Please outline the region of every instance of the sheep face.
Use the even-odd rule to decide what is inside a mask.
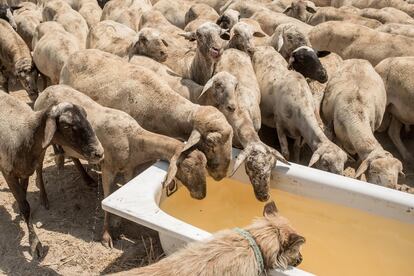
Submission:
[[[225,114],[233,113],[238,107],[238,102],[236,92],[238,81],[236,77],[229,73],[224,71],[218,73],[211,78],[206,84],[202,92],[199,97],[199,102],[207,105],[211,105],[215,107]]]
[[[204,153],[207,159],[207,169],[209,173],[215,180],[219,181],[227,175],[227,171],[231,161],[231,155],[233,132],[231,127],[222,113],[212,106],[200,106],[195,113],[193,119],[195,128],[192,132],[186,146],[189,147],[195,146]]]
[[[0,4],[0,19],[2,19],[8,22],[12,26],[15,31],[17,30],[17,25],[15,21],[14,16],[13,16],[11,8],[6,4]]]
[[[312,156],[310,161],[309,166],[312,166],[317,163],[317,167],[322,170],[330,172],[337,174],[343,174],[344,166],[348,158],[347,154],[340,148],[331,142],[327,142],[322,144],[321,144]]]
[[[38,71],[34,65],[31,59],[25,59],[18,61],[15,65],[16,71],[15,73],[17,77],[21,83],[23,87],[27,92],[32,99],[33,100],[37,99],[38,92],[37,85],[37,81]]]
[[[380,185],[387,187],[394,187],[398,182],[398,178],[399,174],[403,174],[403,167],[401,162],[397,159],[392,156],[392,154],[384,150],[375,150],[370,153],[366,159],[362,161],[356,173],[356,178],[360,177],[364,173],[366,173],[367,179],[368,182]]]
[[[206,194],[206,178],[205,169],[207,162],[205,155],[200,151],[195,149],[188,152],[183,153],[180,157],[177,163],[178,170],[177,171],[177,177],[189,191],[192,198],[199,199],[205,198]]]
[[[289,16],[300,20],[306,23],[308,16],[309,18],[312,14],[316,13],[316,8],[315,4],[310,1],[298,0],[294,0],[291,4],[283,13]]]
[[[228,9],[217,19],[216,24],[220,26],[222,29],[231,30],[236,23],[239,22],[240,18],[240,13],[237,11],[232,9]]]
[[[197,41],[197,46],[198,50],[204,58],[208,60],[212,60],[216,62],[220,59],[229,38],[229,34],[224,30],[220,28],[217,24],[211,22],[207,22],[198,27],[198,29],[194,32],[188,32],[182,35],[188,40],[193,41]]]
[[[168,56],[167,52],[168,50],[168,44],[165,39],[162,38],[160,32],[152,28],[143,28],[138,34],[138,40],[135,44],[132,52],[150,57],[159,62],[165,62]]]
[[[68,103],[60,103],[60,104],[53,106],[47,115],[46,124],[46,132],[43,144],[44,147],[50,144],[53,138],[53,143],[68,147],[73,150],[78,154],[82,156],[91,163],[99,163],[103,158],[104,152],[103,148],[89,122],[87,119],[86,111],[81,107]]]
[[[249,51],[253,49],[254,45],[253,44],[253,37],[264,37],[265,35],[264,33],[258,32],[254,32],[251,27],[251,26],[243,22],[240,22],[235,25],[231,31],[231,39],[230,39],[228,47],[230,48],[234,48],[244,52],[249,53]]]
[[[306,46],[302,46],[292,52],[291,56],[289,59],[289,68],[294,70],[300,73],[305,77],[315,80],[321,83],[326,83],[328,80],[328,75],[325,68],[324,68],[319,59],[320,58],[330,53],[328,52],[317,52],[313,49]]]

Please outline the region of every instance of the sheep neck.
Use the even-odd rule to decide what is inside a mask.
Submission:
[[[202,54],[200,50],[198,48],[192,61],[190,69],[190,78],[197,83],[201,85],[205,85],[206,82],[210,79],[213,74],[215,66],[215,62],[210,58],[209,58]]]

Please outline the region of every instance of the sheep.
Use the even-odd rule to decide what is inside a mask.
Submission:
[[[272,35],[276,27],[280,25],[285,23],[289,23],[294,24],[303,34],[307,35],[313,27],[295,18],[286,15],[282,13],[278,13],[271,11],[267,10],[263,10],[257,12],[253,14],[251,18],[257,21],[260,25],[265,33],[269,35]]]
[[[237,92],[239,99],[239,104],[241,109],[247,111],[255,129],[257,132],[261,126],[261,118],[259,105],[261,100],[260,88],[249,55],[236,49],[231,48],[224,51],[223,55],[220,61],[217,63],[215,71],[217,72],[226,71],[230,73],[236,77],[238,81]]]
[[[412,25],[406,24],[392,23],[388,23],[376,28],[376,31],[392,34],[397,35],[401,35],[409,37],[414,38],[414,26]]]
[[[190,8],[185,15],[185,23],[186,25],[184,29],[186,31],[194,31],[205,22],[216,22],[219,17],[218,13],[212,8],[209,6],[205,4],[195,4],[190,7]]]
[[[232,75],[225,71],[219,72],[210,79],[204,87],[198,85],[190,80],[184,79],[175,75],[165,66],[151,59],[141,56],[135,56],[130,62],[135,64],[144,66],[156,72],[162,79],[166,80],[170,87],[172,88],[182,96],[196,103],[203,105],[210,105],[215,107],[223,113],[233,129],[234,135],[234,144],[241,145],[244,149],[237,157],[233,170],[233,174],[243,162],[246,161],[245,166],[246,172],[250,179],[257,199],[266,201],[269,197],[269,185],[271,172],[275,165],[277,160],[287,163],[280,153],[261,142],[259,137],[247,112],[239,107],[239,101],[236,92],[238,84],[238,80]]]
[[[228,275],[239,275],[252,276],[267,275],[267,271],[271,269],[280,269],[285,270],[290,266],[297,266],[302,262],[301,247],[305,242],[305,238],[299,235],[290,225],[287,219],[279,215],[277,208],[273,201],[265,205],[263,213],[264,218],[257,218],[249,225],[243,229],[224,230],[214,234],[211,238],[201,241],[188,244],[186,247],[176,252],[170,256],[146,267],[135,268],[125,272],[116,273],[111,275],[167,276],[174,275],[187,276],[194,275],[205,276]],[[263,268],[257,259],[256,254],[251,243],[245,236],[249,234],[256,243],[263,258]]]
[[[196,31],[183,33],[181,35],[186,39],[190,41],[197,41],[197,48],[195,52],[193,51],[188,52],[184,57],[180,57],[176,56],[178,59],[175,66],[172,64],[174,60],[170,60],[167,65],[183,77],[191,79],[202,86],[210,79],[213,74],[215,66],[220,59],[222,55],[227,42],[225,39],[228,39],[228,33],[216,24],[211,22],[207,22],[198,27]]]
[[[413,73],[414,57],[396,57],[386,59],[379,63],[375,68],[376,72],[381,76],[384,82],[387,95],[387,113],[391,114],[392,118],[391,123],[388,130],[388,134],[404,160],[414,163],[414,157],[406,148],[402,142],[400,136],[400,132],[402,124],[409,125],[414,125],[414,113],[412,108],[414,103],[414,84],[412,80]]]
[[[255,31],[253,27],[249,24],[245,22],[238,22],[231,28],[230,35],[230,40],[227,46],[229,48],[234,48],[244,52],[249,53],[249,50],[255,46],[255,38],[263,38],[268,36],[261,31]]]
[[[86,40],[89,30],[88,26],[84,18],[79,13],[72,9],[70,5],[65,2],[61,0],[51,0],[46,3],[42,11],[43,21],[55,21],[59,23],[63,26],[66,31],[74,35],[78,39],[79,47],[84,50],[86,44]]]
[[[16,76],[32,100],[35,100],[38,94],[37,85],[36,81],[38,73],[31,56],[30,50],[23,40],[14,30],[7,21],[0,19],[0,64],[3,68],[3,77],[5,78],[4,82],[8,83],[8,78],[12,75]],[[9,92],[7,88],[5,92]]]
[[[0,92],[0,134],[1,138],[0,149],[0,170],[16,200],[21,213],[27,225],[29,236],[30,253],[35,258],[42,258],[45,253],[31,222],[30,206],[26,198],[29,177],[33,174],[42,159],[48,146],[52,143],[66,146],[77,152],[90,162],[95,163],[100,161],[103,156],[103,148],[86,118],[85,111],[80,107],[67,102],[55,105],[50,108],[35,112],[25,103],[8,94]]]
[[[14,17],[13,14],[12,8],[6,3],[0,3],[0,19],[2,19],[6,21],[11,25],[14,30],[17,30],[17,25]]]
[[[154,5],[153,9],[158,11],[162,13],[167,20],[172,24],[182,29],[184,29],[185,25],[186,25],[185,20],[185,16],[187,12],[190,8],[191,6],[190,2],[182,0],[175,1],[165,0],[161,0],[154,4]]]
[[[151,70],[127,62],[116,56],[94,49],[79,51],[70,56],[61,72],[60,83],[69,85],[89,96],[103,106],[120,109],[131,115],[144,129],[173,137],[178,137],[189,140],[185,147],[189,148],[196,145],[207,157],[207,170],[214,179],[219,180],[225,177],[231,160],[231,144],[233,133],[223,114],[213,107],[205,107],[194,104],[179,95],[175,92]]]
[[[240,13],[237,11],[232,9],[228,9],[224,11],[217,20],[216,23],[218,25],[223,29],[227,29],[231,30],[235,24],[239,22],[241,18]]]
[[[206,161],[204,154],[197,150],[191,149],[183,151],[185,145],[181,142],[172,138],[146,131],[130,116],[124,112],[99,105],[90,98],[68,86],[62,85],[48,87],[41,95],[36,102],[34,109],[41,110],[63,102],[69,101],[85,109],[89,120],[104,149],[105,155],[101,168],[102,174],[104,197],[109,196],[115,187],[115,177],[119,172],[124,175],[123,184],[132,179],[136,174],[137,169],[144,164],[159,159],[169,161],[170,165],[164,186],[168,186],[175,176],[186,186],[193,198],[200,199],[206,197],[206,178],[204,172]],[[107,245],[112,247],[112,240],[109,230],[109,215],[106,212],[102,240]],[[45,193],[42,198],[47,205],[47,197]],[[41,165],[37,169],[39,178],[41,172]],[[39,184],[43,186],[42,176]],[[75,153],[74,158],[79,158]],[[43,187],[40,191],[45,191]]]
[[[325,121],[333,127],[336,138],[346,151],[352,154],[356,153],[361,161],[355,175],[356,179],[366,172],[368,182],[385,186],[392,187],[397,184],[398,179],[398,175],[402,170],[402,163],[390,153],[382,148],[381,144],[377,141],[373,133],[380,126],[386,106],[386,93],[384,85],[381,78],[368,61],[357,59],[352,59],[344,61],[338,69],[337,73],[331,78],[326,88],[325,94],[322,105],[322,113]]]
[[[414,5],[413,5],[402,0],[331,0],[331,6],[335,7],[348,6],[353,6],[361,9],[368,8],[383,9],[381,8],[392,7],[398,9],[406,13],[413,18],[414,14]]]
[[[41,73],[49,78],[51,84],[58,84],[59,82],[60,72],[64,64],[69,56],[80,49],[78,41],[76,37],[70,33],[64,30],[51,30],[41,37],[37,43],[33,51],[33,60],[36,66]]]
[[[294,24],[286,23],[278,26],[271,37],[267,41],[266,45],[272,46],[274,48],[289,62],[288,66],[300,73],[305,77],[323,83],[327,81],[328,76],[326,71],[319,59],[320,58],[330,54],[330,52],[324,51],[318,51],[314,50],[307,36],[303,33]]]
[[[221,7],[219,15],[220,14],[224,14],[226,10],[230,9],[238,11],[240,14],[241,18],[248,18],[252,16],[255,13],[263,10],[270,11],[269,9],[268,9],[264,6],[259,4],[255,1],[238,0],[232,1],[234,0],[230,0],[222,7]]]
[[[65,30],[61,24],[54,21],[49,21],[41,23],[36,27],[32,41],[31,48],[34,49],[38,41],[46,34],[53,31],[65,31]]]
[[[102,14],[101,20],[113,20],[117,22],[121,23],[129,27],[135,31],[139,31],[140,27],[140,22],[142,14],[152,9],[152,4],[147,0],[113,0],[108,3],[105,7]]]
[[[323,23],[315,27],[309,34],[310,41],[314,48],[321,50],[325,50],[337,53],[344,59],[355,58],[359,58],[368,60],[374,66],[384,59],[389,57],[402,56],[410,56],[414,55],[414,49],[412,45],[414,41],[412,38],[380,32],[366,27],[346,22],[333,21]]]
[[[15,11],[14,16],[16,22],[17,28],[17,32],[23,39],[30,49],[33,50],[32,45],[32,41],[36,28],[42,21],[42,16],[41,11],[34,3],[28,2],[20,3],[22,7]]]
[[[367,8],[360,10],[359,15],[363,16],[363,17],[375,19],[379,21],[384,24],[389,23],[412,24],[414,24],[414,19],[410,16],[404,12],[395,8],[390,7],[386,7],[381,9]]]
[[[316,9],[312,6],[309,5],[309,1],[299,0],[295,0],[284,12],[285,14],[298,19],[304,22],[313,26],[317,25],[323,22],[332,21],[345,21],[361,25],[372,28],[375,28],[381,25],[381,22],[374,19],[366,18],[350,12],[331,7],[320,7]]]
[[[275,49],[269,46],[262,46],[256,48],[252,57],[252,63],[259,81],[262,99],[260,105],[263,123],[270,127],[276,128],[281,148],[282,155],[288,160],[290,156],[287,140],[287,136],[294,138],[294,160],[299,160],[300,148],[302,137],[313,152],[309,165],[310,166],[317,164],[319,168],[328,171],[339,174],[343,173],[344,165],[347,160],[347,154],[341,149],[327,138],[319,124],[318,118],[319,114],[316,114],[311,91],[303,76],[296,72],[288,70],[286,61],[283,58]]]
[[[152,28],[143,28],[138,33],[126,26],[117,22],[110,20],[105,20],[95,25],[90,31],[87,38],[86,48],[93,48],[108,52],[123,57],[128,57],[129,59],[134,55],[145,55],[151,57],[160,62],[166,61],[168,53],[167,48],[168,44],[159,31]]]
[[[78,0],[78,5],[77,9],[76,9],[79,13],[85,20],[89,28],[93,27],[96,24],[101,21],[100,20],[102,15],[102,8],[101,8],[96,0]]]

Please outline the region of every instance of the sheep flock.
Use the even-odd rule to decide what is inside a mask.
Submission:
[[[269,184],[272,170],[277,162],[294,162],[390,188],[413,193],[414,135],[410,128],[414,121],[414,1],[400,0],[76,0],[0,0],[0,169],[3,175],[0,197],[0,221],[7,212],[4,205],[11,203],[3,198],[12,196],[25,224],[27,250],[33,259],[42,260],[47,254],[48,235],[37,236],[40,227],[31,213],[38,208],[47,210],[55,208],[54,193],[66,193],[52,187],[63,181],[64,165],[73,164],[80,182],[85,182],[99,202],[159,159],[170,163],[163,185],[168,188],[176,177],[189,192],[189,196],[201,200],[206,196],[207,176],[219,181],[243,166],[250,180],[256,200],[269,201]],[[95,238],[111,249],[114,245],[117,218],[105,212]],[[4,236],[0,243],[16,238],[0,226]],[[242,150],[233,164],[231,160],[232,147]],[[104,194],[96,197],[97,175]],[[60,207],[68,209],[74,208],[69,201]],[[30,195],[32,183],[38,193]],[[8,254],[0,247],[0,258]],[[29,205],[28,196],[38,203]],[[25,91],[26,95],[15,93],[19,89]]]

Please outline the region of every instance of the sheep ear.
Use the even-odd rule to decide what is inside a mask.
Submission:
[[[359,178],[361,175],[367,171],[369,164],[369,163],[368,159],[365,159],[360,165],[356,172],[355,178]]]
[[[277,51],[280,52],[281,48],[282,48],[284,43],[283,34],[280,34],[278,38],[278,44]]]
[[[265,37],[266,36],[263,32],[255,31],[253,34],[254,37]]]
[[[189,149],[195,145],[199,142],[201,138],[201,134],[197,130],[193,130],[189,138],[182,151],[183,152]]]
[[[196,39],[196,33],[194,32],[188,32],[184,33],[180,33],[179,35],[183,37],[187,40],[191,41],[195,41]]]
[[[162,184],[163,188],[167,186],[172,182],[176,175],[178,170],[177,165],[177,161],[182,151],[177,155],[177,154],[173,156],[170,160],[168,169],[166,177]]]
[[[306,7],[306,11],[308,11],[310,13],[316,13],[316,9],[314,7],[308,6]]]
[[[232,172],[231,172],[230,176],[233,176],[238,169],[245,160],[249,154],[250,154],[251,150],[250,148],[245,148],[247,149],[242,150],[238,156],[237,157],[235,162],[233,166]]]
[[[317,51],[317,56],[321,58],[329,55],[330,54],[332,53],[329,51]]]
[[[283,156],[280,152],[274,149],[271,149],[272,153],[278,161],[279,161],[287,165],[291,165],[290,164]]]
[[[45,128],[44,137],[42,143],[42,147],[43,149],[47,148],[50,144],[53,138],[57,128],[56,121],[55,117],[51,116],[49,116],[46,121]]]
[[[273,216],[277,214],[278,212],[277,206],[276,205],[274,201],[273,200],[265,204],[263,212],[263,216]]]
[[[321,157],[319,153],[315,152],[312,156],[308,166],[311,167],[317,162],[319,161],[320,157]]]
[[[288,61],[288,70],[292,70],[293,68],[293,63],[295,62],[295,58],[292,56],[291,55]]]
[[[209,89],[213,87],[214,83],[214,77],[212,77],[205,85],[201,93],[198,98],[199,100],[202,96],[202,95],[206,93]]]
[[[284,10],[283,13],[285,14],[289,13],[292,9],[292,7],[290,6]]]

